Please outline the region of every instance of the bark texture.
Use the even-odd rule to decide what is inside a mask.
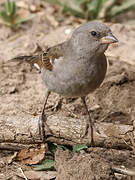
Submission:
[[[34,144],[37,144],[42,142],[41,138],[39,134],[39,118],[30,116],[28,117],[22,117],[12,116],[8,117],[4,116],[0,116],[0,149],[4,149],[4,148],[8,147],[12,149],[16,148],[17,149]],[[86,119],[78,119],[52,115],[48,117],[47,122],[48,127],[49,128],[45,127],[46,137],[46,141],[49,141],[54,142],[60,144],[67,144],[71,145],[78,144],[84,144],[89,145],[90,141],[90,130],[87,135],[83,137],[86,127]],[[95,123],[94,130],[94,138],[95,146],[111,148],[114,148],[129,149],[132,144],[131,139],[135,134],[133,126],[129,125],[116,124],[110,123]],[[51,131],[48,130],[50,129]]]

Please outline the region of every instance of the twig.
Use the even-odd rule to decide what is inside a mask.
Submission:
[[[118,167],[113,166],[115,167],[112,167],[113,171],[116,173],[123,174],[124,175],[135,176],[135,170],[125,169],[127,168],[123,169]]]
[[[20,170],[25,180],[28,180],[23,171],[21,167],[17,168]]]

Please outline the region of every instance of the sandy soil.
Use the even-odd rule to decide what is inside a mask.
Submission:
[[[52,46],[67,39],[70,35],[65,33],[67,29],[73,30],[74,26],[64,26],[55,28],[49,24],[45,17],[45,13],[35,18],[35,21],[27,23],[16,31],[12,31],[7,27],[1,25],[0,30],[0,107],[0,115],[10,116],[15,115],[25,116],[28,114],[32,114],[37,115],[41,113],[42,106],[44,98],[44,86],[42,83],[39,72],[34,69],[31,72],[31,67],[26,64],[9,63],[8,60],[18,55],[26,54],[24,55],[33,54],[36,50],[36,45],[37,41],[44,49],[47,46]],[[87,96],[87,100],[88,106],[94,120],[98,121],[128,124],[132,125],[133,121],[135,118],[135,53],[134,49],[135,45],[135,26],[129,26],[117,24],[111,24],[110,26],[115,35],[117,36],[120,42],[116,45],[111,46],[106,53],[108,57],[109,66],[107,75],[105,80],[101,87],[94,92],[94,93]],[[118,165],[131,168],[135,167],[135,152],[131,151],[114,150],[112,149],[109,150],[97,147],[88,149],[87,152],[82,152],[78,154],[69,152],[58,151],[56,155],[56,169],[58,172],[57,180],[68,179],[76,180],[77,179],[82,179],[86,180],[91,179],[115,179],[115,176],[111,168],[112,165]],[[72,116],[71,112],[81,117],[84,113],[84,109],[80,99],[74,99],[64,100],[61,108],[59,109],[55,108],[60,98],[58,94],[52,94],[49,99],[47,107],[47,114],[57,113],[61,113],[65,116]],[[11,153],[1,151],[0,154],[1,159],[0,162],[0,173],[3,174],[3,179],[15,170],[15,166],[9,165],[11,166],[6,165],[7,158]],[[130,177],[124,176],[120,176],[119,179],[130,179]]]

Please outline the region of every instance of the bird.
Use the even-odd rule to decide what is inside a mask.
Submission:
[[[86,133],[90,130],[91,139],[89,144],[94,145],[93,132],[93,122],[90,115],[86,102],[86,96],[96,90],[100,86],[104,79],[106,74],[107,68],[107,60],[105,54],[104,54],[110,44],[119,42],[118,40],[113,34],[110,28],[105,24],[99,21],[90,21],[81,25],[75,29],[70,38],[62,43],[56,45],[48,48],[45,51],[41,50],[37,55],[23,56],[16,57],[11,60],[19,60],[17,59],[23,60],[27,62],[31,65],[33,65],[40,69],[43,82],[46,88],[45,95],[44,103],[41,116],[40,131],[44,139],[45,135],[44,127],[47,119],[45,111],[47,102],[50,94],[53,92],[58,94],[66,98],[81,98],[87,114],[88,118]]]

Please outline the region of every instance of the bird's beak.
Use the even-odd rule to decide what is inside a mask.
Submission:
[[[118,41],[118,39],[111,33],[110,33],[106,36],[105,36],[100,39],[101,43],[102,44],[106,44],[117,43]]]

